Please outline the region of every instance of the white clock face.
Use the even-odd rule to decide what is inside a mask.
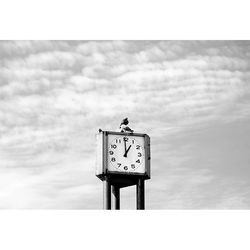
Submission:
[[[144,141],[142,137],[130,136],[125,135],[123,136],[117,135],[113,135],[109,137],[108,150],[108,154],[109,170],[113,171],[126,172],[131,172],[144,173],[145,169],[145,165],[144,161],[145,157],[144,145]]]

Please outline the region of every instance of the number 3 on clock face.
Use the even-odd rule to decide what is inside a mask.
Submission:
[[[136,138],[128,136],[114,136],[110,141],[108,147],[108,158],[109,170],[117,171],[122,172],[144,172],[144,148],[140,139],[141,138]]]

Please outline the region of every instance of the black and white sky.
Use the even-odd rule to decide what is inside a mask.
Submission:
[[[96,155],[95,138],[98,129],[109,130],[118,130],[120,122],[124,117],[129,117],[131,127],[137,132],[144,132],[150,135],[152,146],[152,179],[146,182],[146,208],[151,209],[250,209],[250,89],[249,85],[250,73],[250,41],[0,41],[0,208],[44,208],[67,209],[102,209],[102,183],[94,176]],[[134,208],[134,189],[129,189],[123,196],[122,208]]]

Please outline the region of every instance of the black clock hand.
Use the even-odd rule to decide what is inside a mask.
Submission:
[[[126,141],[124,139],[125,150],[124,157],[127,157],[125,155],[127,150],[126,145]]]
[[[125,152],[124,157],[127,157],[127,154],[131,147],[131,144],[129,147]]]

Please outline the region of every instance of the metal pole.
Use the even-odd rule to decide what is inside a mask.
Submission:
[[[116,210],[120,210],[120,188],[116,186],[112,185],[112,192],[114,196],[115,211]]]
[[[137,210],[144,210],[145,208],[145,189],[144,180],[143,178],[139,178],[136,186],[136,190],[137,206]]]
[[[111,210],[111,185],[107,177],[103,182],[103,209],[110,210]]]

